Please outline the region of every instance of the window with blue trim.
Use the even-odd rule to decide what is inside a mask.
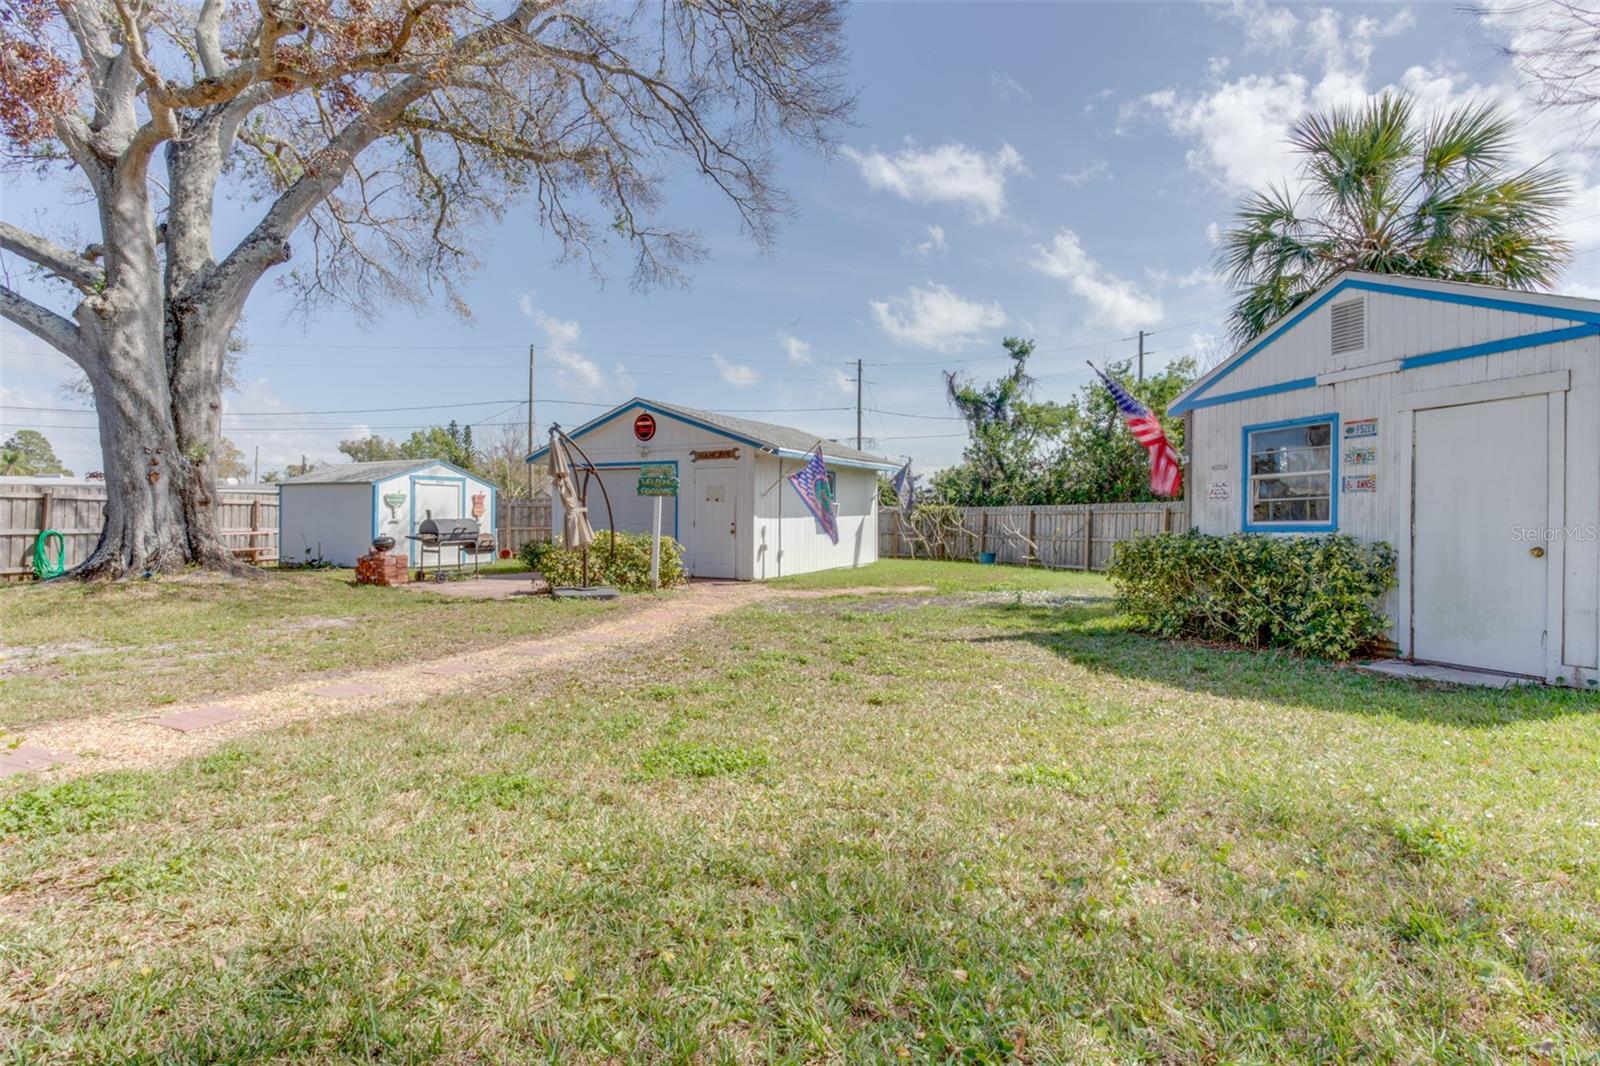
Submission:
[[[1246,447],[1249,480],[1248,513],[1251,526],[1331,524],[1334,486],[1334,423],[1331,419],[1255,430],[1248,433]]]

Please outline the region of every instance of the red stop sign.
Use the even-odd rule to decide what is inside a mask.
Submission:
[[[650,441],[656,433],[656,422],[653,416],[648,413],[640,413],[633,422],[633,433],[639,441]]]

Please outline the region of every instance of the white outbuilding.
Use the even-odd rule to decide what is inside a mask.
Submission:
[[[318,556],[337,566],[354,566],[358,558],[371,550],[371,542],[381,534],[395,538],[397,551],[406,551],[413,567],[422,563],[418,542],[405,539],[426,519],[474,519],[484,533],[495,533],[497,494],[492,483],[442,460],[423,459],[348,463],[317,468],[279,483],[280,558],[287,563]],[[430,548],[428,564],[455,565],[459,549],[444,548],[442,560],[436,560]]]
[[[663,500],[662,532],[683,544],[685,565],[693,577],[758,580],[828,569],[861,566],[877,561],[878,476],[898,469],[891,461],[793,428],[636,397],[567,433],[599,470],[618,531],[650,532],[654,499],[637,494],[640,467],[666,465],[678,472],[678,496]],[[837,541],[809,511],[788,479],[803,467],[820,444],[836,512]],[[602,490],[591,482],[587,503],[589,520],[596,530],[608,526]],[[530,463],[547,462],[547,446],[527,457]],[[557,499],[552,528],[561,529],[563,516]]]
[[[1393,545],[1398,557],[1398,586],[1383,604],[1401,657],[1594,688],[1600,678],[1600,301],[1347,271],[1188,388],[1169,407],[1185,417],[1190,523],[1204,533],[1252,532],[1279,535],[1336,532]]]

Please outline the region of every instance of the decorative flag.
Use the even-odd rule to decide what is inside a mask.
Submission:
[[[1153,494],[1173,498],[1181,494],[1182,477],[1179,457],[1170,444],[1158,420],[1151,411],[1114,381],[1090,364],[1110,391],[1133,436],[1150,454],[1150,485]]]
[[[892,483],[902,509],[907,509],[912,505],[914,493],[914,478],[911,472],[911,462],[909,461],[894,475]]]
[[[805,466],[788,478],[807,508],[834,544],[838,544],[838,530],[831,487],[819,444]]]

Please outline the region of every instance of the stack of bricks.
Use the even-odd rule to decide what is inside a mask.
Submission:
[[[409,582],[408,560],[404,554],[393,554],[387,551],[376,549],[360,557],[357,562],[356,573],[357,584],[371,584],[385,586],[403,585]]]

